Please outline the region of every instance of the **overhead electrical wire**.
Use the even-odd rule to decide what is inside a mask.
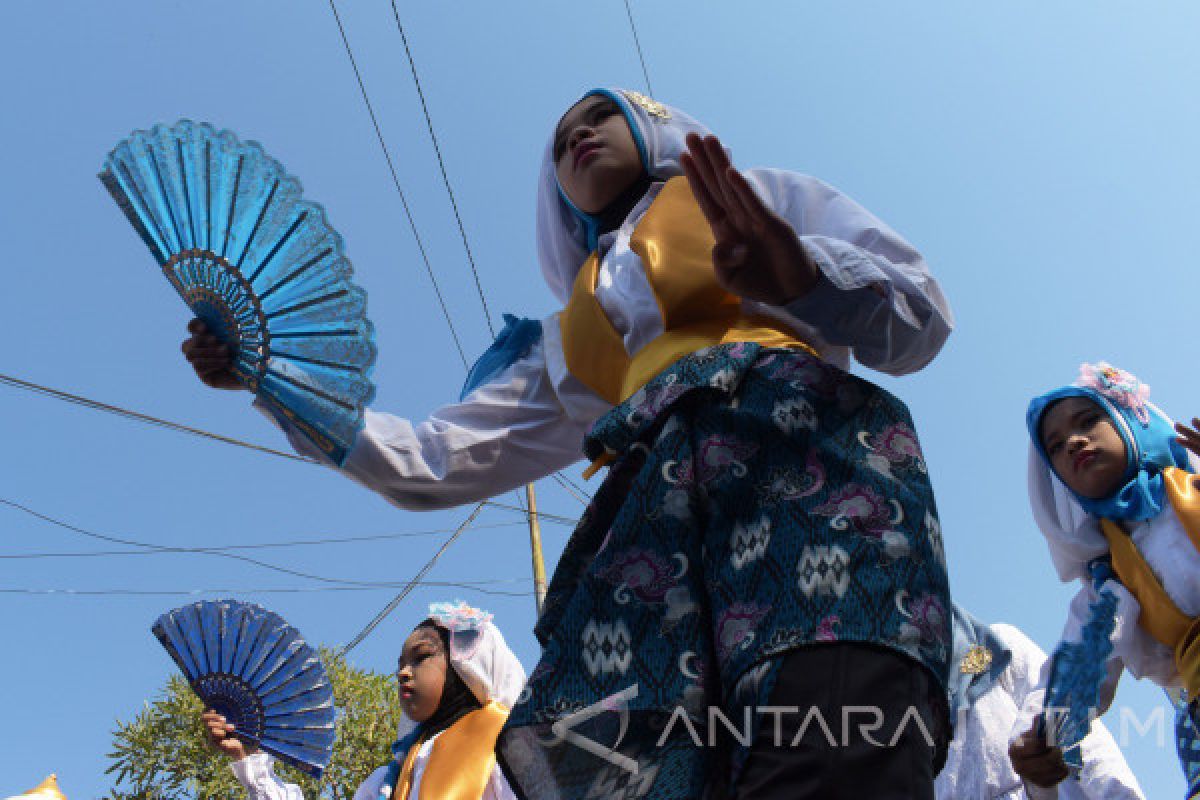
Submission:
[[[113,414],[128,419],[256,451],[297,461],[312,463],[318,463],[313,459],[229,437],[102,402],[4,374],[0,374],[0,384],[50,397],[91,409]]]
[[[363,641],[403,600],[419,583],[449,547],[474,520],[483,509],[484,503],[478,503],[472,512],[452,535],[444,542],[442,546],[414,577],[407,586],[403,589],[357,634],[344,646],[339,650],[339,655],[345,655]]]
[[[272,571],[323,583],[374,588],[390,588],[409,587],[409,584],[392,581],[368,581],[328,577],[280,566],[242,555],[208,548],[188,547],[170,547],[96,532],[66,522],[5,498],[0,498],[0,504],[14,509],[58,527],[86,537],[108,542],[141,548],[162,553],[199,554],[235,560]],[[459,526],[448,541],[452,541],[462,533],[463,527]],[[483,504],[479,504],[470,519],[474,519]]]
[[[495,338],[495,330],[478,271],[459,210],[458,205],[447,172],[426,100],[419,78],[410,46],[394,0],[391,5],[395,22],[401,38],[420,103],[434,149],[441,174],[451,205],[474,280],[489,333]]]
[[[276,549],[335,544],[359,543],[434,536],[453,532],[453,528],[431,530],[315,539],[249,543],[205,547],[206,551],[225,552],[236,550]],[[56,551],[41,552],[0,554],[0,560],[38,560],[42,559],[139,556],[181,552],[190,552],[189,548],[172,548],[165,546],[166,550],[148,550],[144,549],[128,550]],[[481,530],[493,528],[524,526],[526,522],[515,521],[473,525],[472,530]]]
[[[321,465],[317,460],[255,444],[156,417],[60,390],[0,373],[0,384],[65,401],[82,407],[113,414],[122,418],[188,434],[262,453],[314,465]],[[577,524],[577,520],[568,517],[539,511],[539,517],[570,525]],[[486,505],[527,515],[526,508],[488,501]],[[580,502],[587,503],[582,498],[575,496]]]
[[[646,85],[648,95],[653,98],[654,94],[651,85],[645,60],[632,13],[629,0],[624,0],[625,7],[631,31],[633,35],[635,45]]]
[[[24,588],[0,588],[0,594],[30,595],[105,596],[191,596],[207,594],[216,594],[234,596],[253,594],[287,594],[345,592],[382,591],[389,587],[326,586],[322,587],[262,587],[240,588],[202,588],[183,590],[94,589],[88,590],[61,588],[34,589]],[[457,588],[497,596],[526,597],[533,595],[532,591],[512,591],[486,588],[486,585],[471,582],[425,581],[418,584],[423,587]]]
[[[394,163],[385,141],[376,115],[368,96],[362,76],[352,51],[341,19],[333,0],[328,1],[354,73],[364,102],[389,169],[396,190],[400,198],[404,211],[422,259],[458,352],[465,368],[469,369],[470,365],[436,278],[426,250],[419,233],[407,199],[401,187]]]

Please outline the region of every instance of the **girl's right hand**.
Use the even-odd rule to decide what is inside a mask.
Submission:
[[[1059,784],[1068,777],[1069,772],[1062,755],[1061,749],[1049,746],[1037,730],[1038,726],[1035,722],[1033,727],[1010,745],[1009,755],[1014,771],[1026,782],[1042,788],[1050,788]]]
[[[226,722],[225,717],[210,709],[202,714],[201,718],[206,728],[207,739],[210,746],[234,760],[239,761],[257,752],[259,748],[245,743],[232,734],[234,726]]]
[[[200,319],[193,319],[188,325],[188,330],[191,336],[182,342],[182,352],[202,382],[213,388],[232,390],[245,388],[245,386],[232,370],[233,358],[229,348],[217,339]]]

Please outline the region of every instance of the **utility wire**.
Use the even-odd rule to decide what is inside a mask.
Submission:
[[[434,148],[442,178],[448,195],[473,277],[488,329],[493,338],[496,334],[478,271],[446,169],[443,157],[409,44],[398,11],[395,0],[391,4],[396,25],[400,35],[431,140]]]
[[[449,328],[456,347],[465,368],[469,369],[469,363],[438,283],[406,197],[401,187],[392,157],[384,139],[377,117],[368,96],[362,76],[348,41],[347,35],[333,0],[328,1],[339,31],[343,45],[352,67],[364,102],[389,169],[395,187],[398,194],[428,275]]]
[[[262,453],[310,464],[319,465],[317,460],[255,444],[134,411],[0,373],[0,384],[65,401],[86,408],[112,414],[133,421],[142,423],[256,451]],[[539,512],[539,516],[573,526],[578,521],[564,516]],[[527,511],[522,507],[488,501],[487,505],[527,515]],[[213,547],[205,550],[217,551],[233,548],[229,547]],[[575,495],[585,506],[586,501]],[[565,489],[568,481],[563,477]]]
[[[103,541],[137,547],[161,553],[203,554],[240,561],[272,571],[329,584],[377,588],[398,588],[405,585],[410,591],[411,586],[395,582],[365,581],[349,579],[332,578],[283,567],[246,556],[205,548],[163,546],[109,535],[91,531],[44,514],[21,504],[0,497],[0,505],[5,505],[53,525],[78,534]],[[448,541],[452,541],[462,533],[464,526],[459,526]],[[470,519],[474,519],[482,505],[481,503]],[[444,544],[438,555],[446,549]]]
[[[414,577],[407,586],[403,589],[348,643],[340,649],[339,655],[345,655],[363,641],[404,599],[419,583],[432,568],[449,547],[474,520],[483,509],[485,503],[479,503],[468,517]]]
[[[652,99],[654,94],[651,85],[645,60],[632,13],[629,0],[624,0],[624,4],[637,51],[647,89],[647,93]]]
[[[318,539],[252,543],[206,547],[205,551],[224,552],[238,550],[285,548],[333,544],[356,543],[434,536],[453,532],[453,528],[431,530],[346,537],[334,537]],[[106,557],[155,555],[165,552],[159,550],[135,549],[137,550],[124,550],[57,551],[8,554],[0,554],[0,560],[36,560],[40,559]],[[524,521],[481,524],[473,526],[473,530],[493,528],[524,526]],[[191,552],[185,548],[168,550],[167,552]]]
[[[439,142],[415,64],[415,60],[401,20],[395,0],[391,0],[393,15],[405,52],[441,175],[450,202],[474,281],[489,332],[494,338],[496,334],[477,266],[468,239],[465,228],[446,168]],[[587,502],[579,497],[587,494],[556,471],[552,477],[566,490],[586,506]],[[522,500],[518,499],[518,504],[523,506]]]
[[[340,587],[218,588],[203,588],[184,590],[161,590],[105,589],[87,590],[64,588],[34,589],[24,588],[0,588],[0,594],[92,596],[191,596],[205,594],[215,594],[236,596],[254,594],[286,594],[342,592],[381,591],[388,587],[361,587],[347,586]],[[457,588],[497,596],[528,597],[533,591],[513,591],[490,589],[472,582],[449,582],[428,581],[418,583],[423,587],[436,587]]]
[[[0,374],[0,384],[50,397],[91,409],[108,413],[128,419],[264,453],[298,461],[318,463],[313,459],[255,444],[134,411],[28,381],[4,374]]]

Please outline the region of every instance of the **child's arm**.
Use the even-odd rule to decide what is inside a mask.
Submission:
[[[1088,798],[1102,799],[1145,800],[1140,787],[1108,731],[1097,719],[1082,743],[1084,767],[1079,776],[1079,787]],[[992,630],[1012,653],[1012,658],[1002,677],[1018,709],[1025,712],[1023,725],[1018,722],[1019,729],[1025,731],[1041,708],[1045,689],[1039,686],[1048,661],[1046,653],[1020,630],[1008,625],[996,624],[991,626]],[[1039,743],[1030,749],[1031,753],[1049,750]],[[1061,761],[1061,754],[1055,753],[1049,760],[1056,764]],[[1028,754],[1018,751],[1017,760]]]
[[[304,800],[303,793],[298,786],[281,782],[274,773],[273,760],[269,755],[252,746],[247,745],[232,735],[233,726],[227,723],[224,717],[212,710],[206,710],[201,717],[204,724],[209,746],[232,759],[231,767],[237,779],[247,791],[250,800]]]
[[[819,268],[819,278],[810,293],[783,305],[790,314],[815,328],[828,343],[849,348],[862,365],[896,376],[921,370],[938,354],[953,327],[953,316],[936,279],[932,276],[919,252],[870,212],[834,188],[814,178],[773,169],[751,170],[748,177],[762,196],[791,224],[807,256]]]
[[[919,370],[938,353],[953,324],[949,308],[918,252],[870,213],[833,188],[813,178],[779,170],[751,170],[744,175],[733,167],[718,139],[691,134],[681,162],[694,195],[714,235],[713,259],[718,279],[726,289],[748,300],[784,308],[816,329],[829,344],[850,348],[859,362],[893,375]]]
[[[578,397],[569,394],[569,381],[556,387],[545,359],[543,342],[539,340],[524,356],[462,399],[434,411],[425,421],[416,423],[401,417],[366,410],[362,430],[341,468],[345,474],[398,506],[412,510],[431,510],[480,501],[546,476],[581,459],[581,443],[594,418],[607,409],[581,386]],[[255,404],[285,431],[295,451],[323,461],[321,452],[286,420],[275,417],[263,403]],[[549,320],[543,325],[548,335],[557,335],[557,320]],[[571,400],[573,414],[564,409],[563,398]]]
[[[581,459],[581,440],[593,421],[609,407],[568,376],[552,381],[543,343],[540,339],[520,358],[457,403],[446,405],[421,422],[365,410],[363,427],[341,469],[352,478],[402,508],[420,510],[447,508],[491,497],[544,477]],[[246,388],[232,373],[230,355],[197,319],[187,326],[191,336],[183,342],[183,353],[203,383],[215,388],[231,389]],[[286,419],[273,413],[269,406],[256,400],[255,406],[284,431],[296,452],[327,464],[325,455]],[[557,318],[549,319],[542,326],[546,336],[558,336]],[[564,407],[564,402],[571,402],[570,413]]]

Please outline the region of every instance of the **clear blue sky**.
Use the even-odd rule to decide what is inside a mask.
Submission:
[[[699,116],[726,139],[741,166],[768,165],[816,174],[852,195],[917,244],[940,279],[959,322],[939,360],[917,376],[883,382],[910,403],[930,462],[957,598],[983,618],[1017,624],[1048,649],[1055,642],[1071,590],[1057,583],[1026,504],[1023,408],[1033,393],[1073,378],[1079,361],[1105,358],[1141,374],[1160,405],[1178,417],[1200,413],[1190,334],[1200,162],[1197,153],[1200,6],[1190,3],[1064,2],[638,2],[633,4],[655,94]],[[301,180],[344,236],[378,331],[377,408],[418,417],[456,395],[463,375],[378,148],[327,4],[319,0],[240,2],[6,0],[0,7],[0,235],[4,243],[0,371],[267,445],[284,444],[243,393],[218,394],[200,387],[178,353],[187,314],[94,176],[110,146],[133,129],[189,116],[259,140]],[[533,237],[534,178],[548,129],[577,94],[598,83],[645,88],[621,1],[490,3],[401,3],[400,6],[491,307],[539,317],[555,308],[536,266]],[[440,529],[456,525],[468,512],[403,513],[331,472],[147,427],[0,387],[0,496],[97,532],[173,545],[215,545]],[[31,787],[54,770],[71,800],[100,796],[109,785],[102,772],[115,718],[129,718],[174,668],[148,630],[154,617],[187,597],[0,595],[4,729],[0,742],[0,796]],[[346,0],[340,8],[420,229],[471,353],[489,341],[388,3]],[[200,554],[0,560],[0,589],[167,590],[313,587],[319,584]],[[440,535],[374,542],[253,551],[261,559],[330,577],[406,581],[438,547]],[[529,669],[536,661],[533,600],[423,587],[353,654],[362,667],[391,670],[399,643],[430,601],[460,596],[490,608]],[[529,579],[527,540],[518,515],[493,509],[459,542],[435,568],[430,580]],[[315,642],[343,643],[387,601],[389,591],[243,595],[282,613]],[[112,549],[0,506],[0,555]],[[1183,786],[1168,738],[1136,737],[1125,750],[1150,797],[1178,796]],[[1162,703],[1159,690],[1127,679],[1117,698],[1141,719]],[[574,517],[581,507],[552,483],[541,484],[542,508]],[[547,523],[544,538],[551,567],[570,529]]]

